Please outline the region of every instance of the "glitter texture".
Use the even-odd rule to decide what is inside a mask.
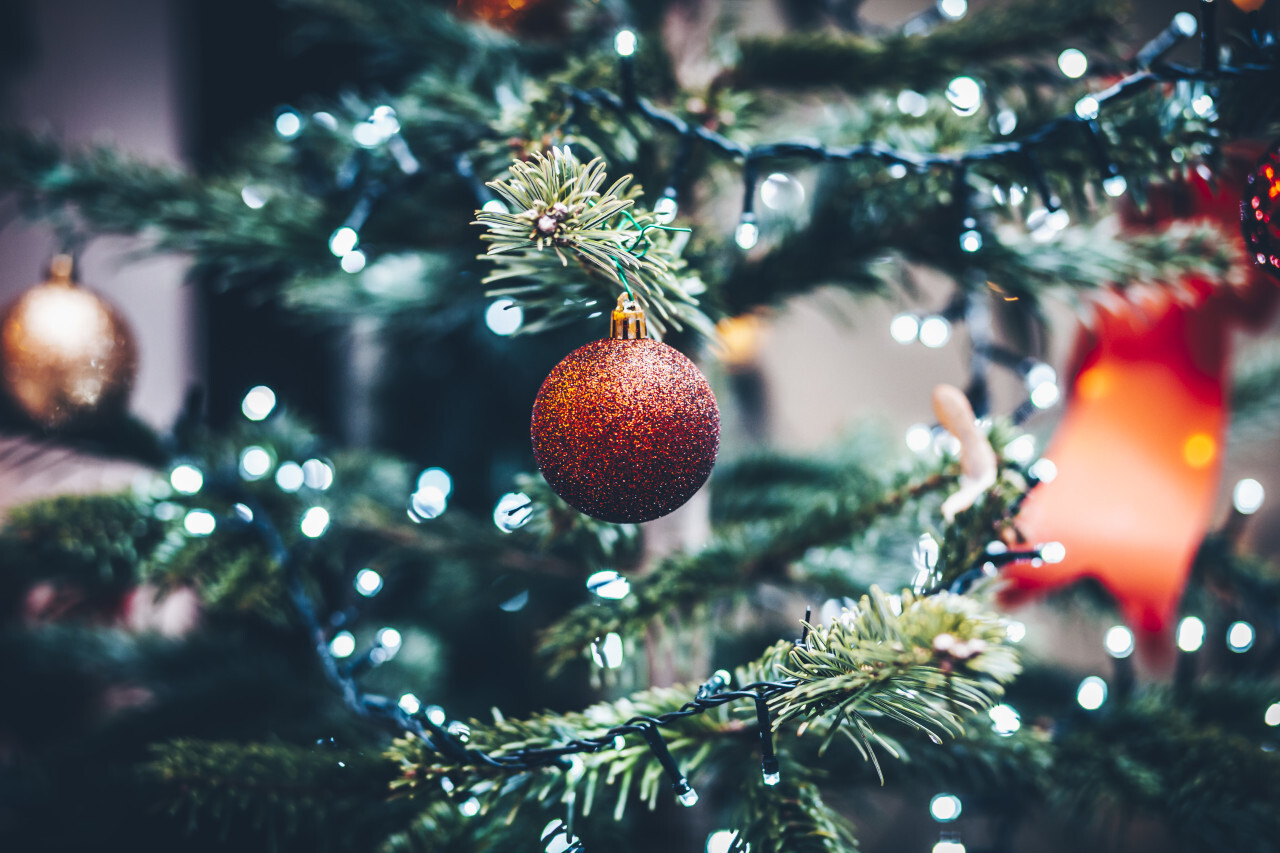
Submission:
[[[544,382],[534,403],[531,433],[535,460],[554,491],[579,511],[603,521],[626,523],[644,522],[666,515],[685,503],[704,484],[714,464],[719,442],[719,412],[713,393],[697,367],[679,351],[652,339],[622,340],[609,338],[592,342],[571,353],[554,368]]]
[[[1280,212],[1280,205],[1276,200],[1280,193],[1280,146],[1273,145],[1262,158],[1249,176],[1240,208],[1242,229],[1247,252],[1257,265],[1276,277],[1280,277],[1280,219],[1273,221],[1273,216]]]

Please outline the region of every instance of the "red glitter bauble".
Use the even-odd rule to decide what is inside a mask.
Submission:
[[[1241,206],[1241,220],[1246,249],[1253,261],[1272,275],[1280,278],[1280,220],[1275,219],[1280,212],[1280,203],[1276,202],[1280,194],[1280,143],[1273,143],[1248,178]]]
[[[716,400],[704,376],[684,354],[656,340],[607,338],[584,345],[563,359],[546,378],[534,402],[531,433],[535,460],[554,491],[581,512],[604,521],[624,523],[644,522],[666,515],[685,503],[705,482],[713,467],[719,444],[719,415]]]

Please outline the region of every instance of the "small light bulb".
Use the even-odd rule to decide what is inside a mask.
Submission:
[[[1104,179],[1102,183],[1103,189],[1107,196],[1113,198],[1117,198],[1123,195],[1127,190],[1127,181],[1125,177],[1117,174]]]
[[[945,18],[949,20],[957,20],[963,17],[967,12],[968,5],[966,0],[937,0],[936,7],[939,13]]]
[[[254,210],[260,209],[266,204],[267,200],[260,190],[252,186],[245,186],[241,192],[241,198],[245,205]]]
[[[749,250],[757,245],[759,237],[759,228],[751,214],[745,214],[737,227],[735,234],[735,241],[742,250]]]
[[[760,197],[765,206],[771,209],[784,211],[797,210],[804,202],[806,193],[803,185],[786,173],[771,173],[763,182],[760,187]]]
[[[478,799],[472,797],[461,803],[458,807],[459,812],[465,817],[473,817],[480,813],[481,805]]]
[[[958,76],[950,81],[945,92],[946,97],[952,105],[954,111],[963,116],[971,115],[977,112],[982,103],[982,93],[981,86],[974,78],[966,76]]]
[[[502,532],[509,533],[523,526],[528,521],[532,514],[532,502],[528,496],[522,493],[507,493],[502,496],[495,506],[493,517],[494,523]]]
[[[888,167],[887,172],[891,178],[898,179],[904,178],[908,173],[907,166],[901,163],[893,163]]]
[[[1026,628],[1025,623],[1017,620],[1010,620],[1006,625],[1006,637],[1012,643],[1019,643],[1025,638],[1026,632]]]
[[[981,233],[976,230],[971,230],[964,231],[960,236],[959,241],[961,249],[968,253],[973,253],[978,251],[983,246],[983,241]]]
[[[780,772],[763,772],[763,783],[767,786],[771,787],[780,784],[781,776]]]
[[[1021,726],[1020,714],[1012,706],[1005,704],[998,704],[988,710],[988,715],[991,720],[993,732],[1005,737],[1010,736],[1020,730]]]
[[[1200,649],[1203,643],[1205,632],[1205,626],[1202,620],[1194,616],[1188,616],[1181,620],[1177,632],[1177,645],[1183,652],[1192,653]]]
[[[1075,106],[1075,112],[1078,117],[1085,120],[1092,120],[1098,118],[1100,110],[1100,105],[1096,98],[1090,95],[1087,95],[1078,100]]]
[[[1255,630],[1250,623],[1243,621],[1236,621],[1229,626],[1227,637],[1227,644],[1231,651],[1238,653],[1245,653],[1254,645],[1255,637]]]
[[[239,469],[241,477],[246,480],[253,481],[260,479],[268,473],[272,464],[272,457],[267,450],[259,446],[248,446],[241,452]]]
[[[1066,547],[1060,542],[1055,542],[1044,543],[1039,549],[1040,557],[1046,564],[1054,564],[1062,562],[1066,555]]]
[[[495,334],[502,336],[510,336],[520,329],[523,321],[523,308],[513,300],[508,298],[499,298],[490,304],[485,313],[485,321],[488,328]]]
[[[922,93],[912,90],[903,90],[897,97],[897,106],[900,112],[918,118],[924,116],[928,109],[928,99]]]
[[[350,656],[355,650],[355,638],[349,631],[341,631],[333,637],[329,645],[330,653],[337,658],[345,658]]]
[[[377,634],[377,640],[381,646],[390,651],[398,651],[402,644],[402,635],[397,629],[390,627],[383,627]]]
[[[1016,463],[1024,465],[1028,464],[1034,456],[1036,451],[1036,442],[1035,437],[1029,434],[1024,434],[1012,440],[1005,445],[1004,453],[1007,458]]]
[[[340,266],[343,271],[349,274],[354,274],[358,273],[364,269],[367,263],[367,258],[364,252],[357,250],[352,250],[341,257]]]
[[[919,331],[919,339],[921,343],[930,348],[939,348],[943,346],[949,341],[951,334],[951,325],[947,319],[939,315],[931,315],[921,321]]]
[[[242,412],[246,418],[252,421],[262,421],[274,410],[277,400],[274,390],[266,386],[260,385],[252,388],[247,392],[242,402]]]
[[[900,313],[891,320],[889,329],[891,337],[900,344],[908,344],[916,340],[918,336],[920,324],[919,319],[914,313]]]
[[[670,194],[665,194],[657,200],[654,206],[654,213],[656,221],[660,224],[667,224],[675,220],[678,210],[678,202],[673,192],[669,191]]]
[[[1089,676],[1082,680],[1077,691],[1077,703],[1086,710],[1097,710],[1105,703],[1107,696],[1107,684],[1103,679],[1097,676]]]
[[[1060,53],[1058,60],[1058,65],[1062,73],[1068,78],[1075,79],[1082,77],[1088,70],[1088,60],[1085,54],[1076,48],[1068,48]]]
[[[1055,463],[1046,458],[1041,458],[1030,466],[1028,473],[1042,483],[1050,483],[1056,478],[1058,471]]]
[[[280,465],[276,473],[275,480],[277,485],[282,491],[291,492],[296,492],[304,485],[305,477],[301,467],[295,462],[289,461]]]
[[[411,496],[409,509],[411,518],[417,522],[433,519],[441,515],[447,508],[447,498],[444,492],[437,487],[428,485],[417,489]]]
[[[170,482],[175,491],[185,495],[193,495],[199,492],[203,485],[203,473],[197,468],[188,464],[184,464],[175,467],[170,473]]]
[[[594,573],[586,581],[587,588],[597,596],[604,599],[615,600],[620,600],[626,597],[630,591],[630,585],[627,579],[619,575],[616,571],[607,570]]]
[[[444,724],[447,718],[443,708],[436,705],[426,706],[425,713],[428,720],[435,725],[439,726]]]
[[[216,528],[216,517],[209,511],[202,509],[192,509],[185,515],[183,525],[187,533],[192,536],[202,537],[212,534]]]
[[[705,846],[705,853],[729,853],[737,839],[738,833],[732,830],[723,829],[712,832],[708,835]]]
[[[960,799],[953,794],[941,793],[936,795],[931,799],[929,808],[931,816],[938,822],[951,822],[958,818],[962,811],[962,805]]]
[[[907,429],[906,435],[906,443],[909,449],[916,453],[923,453],[928,450],[932,443],[932,431],[927,425],[921,424],[916,424]]]
[[[364,568],[357,573],[354,580],[354,585],[358,593],[366,598],[377,594],[383,587],[384,583],[380,574],[375,570],[368,568]]]
[[[677,799],[680,804],[686,808],[691,807],[697,804],[699,797],[696,791],[691,787],[685,787],[687,789],[677,794]]]
[[[620,56],[627,57],[634,55],[637,45],[637,37],[635,33],[628,29],[623,29],[618,32],[615,37],[614,46],[616,51]]]
[[[1268,707],[1264,715],[1264,721],[1266,725],[1273,727],[1280,726],[1280,702],[1272,704]]]
[[[397,704],[402,710],[411,715],[417,713],[421,708],[421,702],[413,693],[405,693],[399,699]]]
[[[1038,385],[1031,391],[1030,398],[1033,405],[1038,409],[1046,409],[1051,407],[1059,401],[1061,396],[1060,390],[1056,382],[1045,382]]]
[[[1206,94],[1202,94],[1194,99],[1191,104],[1193,112],[1198,116],[1204,118],[1211,117],[1215,110],[1215,103],[1213,98]]]
[[[494,198],[487,201],[482,205],[481,210],[486,212],[495,213],[507,213],[508,209],[505,203],[499,199]]]
[[[291,109],[284,108],[277,112],[275,123],[276,134],[285,139],[291,139],[297,136],[302,128],[302,120],[300,115]]]
[[[356,230],[348,226],[341,226],[332,233],[329,242],[329,249],[334,256],[341,258],[354,250],[359,242],[359,236]]]
[[[1242,514],[1249,515],[1256,513],[1263,503],[1265,498],[1265,489],[1256,479],[1246,478],[1237,482],[1233,490],[1233,504],[1236,510]]]
[[[320,491],[328,490],[334,482],[334,470],[328,463],[320,459],[313,458],[305,461],[301,466],[305,486]]]
[[[1115,658],[1125,658],[1132,654],[1135,648],[1134,636],[1131,630],[1122,625],[1115,625],[1108,629],[1104,638],[1104,645],[1109,655]]]
[[[326,532],[330,524],[330,516],[327,510],[322,507],[310,507],[303,515],[299,525],[301,533],[308,538],[318,538]]]

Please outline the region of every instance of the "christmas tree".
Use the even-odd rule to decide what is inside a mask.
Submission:
[[[1280,590],[1264,525],[1280,366],[1270,324],[1280,245],[1269,223],[1279,190],[1276,7],[1252,0],[1125,6],[1103,0],[942,0],[925,8],[864,8],[859,1],[289,0],[275,10],[192,9],[192,43],[220,42],[255,89],[188,168],[158,164],[120,144],[79,145],[26,121],[0,125],[0,190],[12,210],[55,236],[45,282],[33,269],[0,318],[0,624],[9,672],[0,706],[0,850],[632,850],[774,851],[1278,850]],[[142,419],[128,397],[149,357],[128,315],[80,269],[96,244],[123,236],[135,256],[181,256],[203,320],[206,368],[164,425]],[[19,3],[3,48],[19,69],[33,51]],[[190,105],[214,125],[218,87],[207,85]],[[247,56],[246,45],[296,51],[286,60]]]

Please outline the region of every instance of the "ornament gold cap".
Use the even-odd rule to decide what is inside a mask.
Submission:
[[[646,322],[644,312],[637,301],[629,294],[624,292],[619,295],[616,308],[611,312],[610,337],[614,339],[643,339],[647,337]]]
[[[49,264],[48,282],[56,284],[73,285],[74,259],[72,255],[63,253],[54,255]]]

